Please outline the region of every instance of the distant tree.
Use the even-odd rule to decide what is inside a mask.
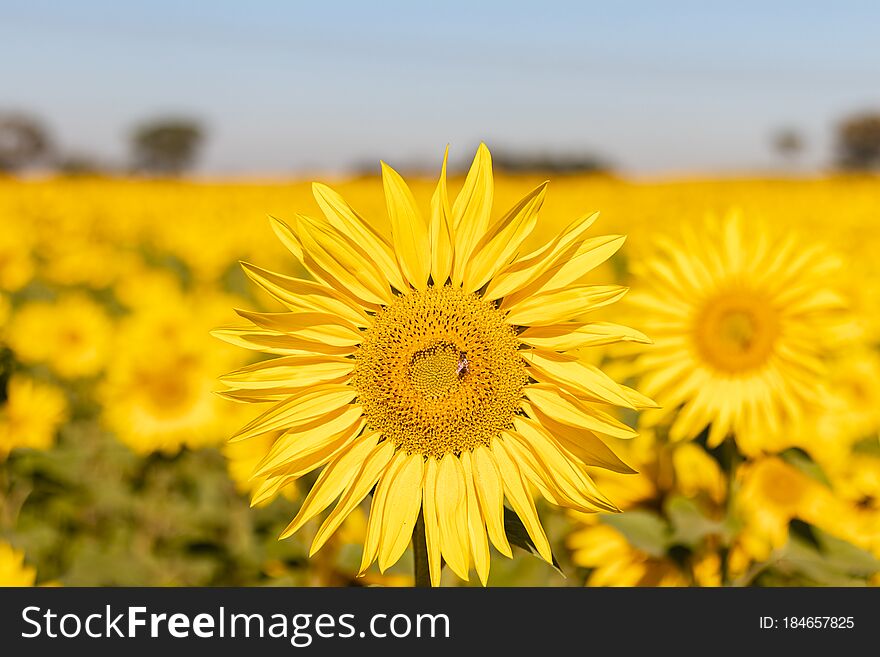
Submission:
[[[0,114],[0,172],[8,172],[17,171],[36,163],[50,151],[50,140],[48,134],[40,122],[36,119],[23,114]]]
[[[186,119],[158,119],[146,123],[136,128],[132,135],[132,147],[135,169],[146,172],[164,175],[178,175],[193,165],[203,140],[203,129],[197,121]]]
[[[863,113],[846,118],[837,127],[837,163],[842,168],[852,170],[867,170],[880,167],[880,113]]]
[[[95,159],[87,155],[75,154],[71,154],[62,157],[56,160],[55,165],[56,170],[61,174],[68,176],[85,176],[96,175],[106,169]]]
[[[497,149],[493,152],[493,165],[500,171],[505,171],[513,173],[540,173],[563,174],[574,173],[608,173],[612,168],[608,161],[603,158],[590,153],[557,154],[546,152],[516,152]]]
[[[785,159],[792,162],[799,156],[804,149],[805,144],[801,135],[794,129],[787,128],[779,131],[773,136],[773,148]]]

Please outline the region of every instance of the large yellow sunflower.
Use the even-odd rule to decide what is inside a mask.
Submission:
[[[597,214],[583,216],[535,251],[520,257],[521,245],[536,226],[547,184],[539,185],[501,218],[492,217],[493,185],[490,152],[482,144],[455,202],[448,200],[445,160],[426,222],[402,176],[382,163],[383,184],[392,233],[388,241],[328,187],[315,183],[313,193],[325,217],[318,219],[297,215],[291,225],[273,218],[274,231],[315,280],[296,279],[244,264],[247,275],[287,307],[288,313],[238,312],[249,324],[215,330],[216,335],[241,346],[279,356],[225,375],[226,396],[240,401],[275,402],[271,408],[241,429],[233,441],[283,430],[254,474],[267,479],[255,496],[257,502],[314,469],[323,468],[283,539],[339,500],[318,529],[311,550],[318,550],[352,510],[373,491],[361,572],[377,560],[382,571],[397,561],[408,546],[421,511],[423,515],[431,583],[439,584],[441,557],[460,578],[467,579],[472,564],[484,585],[489,571],[489,540],[502,554],[511,555],[503,517],[504,500],[518,514],[542,558],[553,559],[532,498],[532,486],[552,503],[586,512],[617,509],[597,489],[585,469],[586,464],[627,471],[601,437],[633,437],[634,431],[607,412],[609,407],[643,408],[653,403],[567,352],[588,346],[623,341],[647,341],[641,333],[615,324],[570,320],[621,299],[626,287],[576,284],[579,278],[615,253],[625,240],[620,236],[586,237]]]
[[[838,340],[844,300],[834,288],[834,274],[840,262],[818,245],[802,245],[791,235],[775,239],[761,222],[744,223],[742,216],[734,211],[720,221],[708,221],[703,231],[685,228],[678,241],[660,240],[655,257],[641,261],[633,267],[640,290],[627,299],[656,343],[636,358],[635,372],[641,376],[641,388],[663,405],[663,410],[649,411],[642,416],[644,425],[659,423],[676,411],[669,433],[673,440],[694,438],[709,426],[708,445],[714,446],[733,433],[740,450],[749,455],[774,449],[774,439],[783,439],[780,429],[803,417],[807,410],[819,407],[826,368],[825,358]]]

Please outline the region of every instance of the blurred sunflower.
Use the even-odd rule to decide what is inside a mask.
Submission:
[[[61,296],[56,302],[34,301],[26,304],[15,313],[10,324],[8,335],[9,344],[20,361],[27,363],[45,363],[58,375],[65,378],[89,377],[98,374],[108,362],[113,323],[103,307],[87,295],[80,293],[71,293]]]
[[[743,465],[739,473],[742,483],[736,503],[738,512],[746,524],[740,542],[751,557],[758,561],[767,559],[771,550],[783,547],[788,540],[790,522],[796,518],[836,535],[844,534],[849,518],[843,505],[826,486],[777,457],[764,457]]]
[[[214,323],[227,316],[229,297],[207,291],[191,298],[176,287],[144,288],[158,296],[151,300],[140,298],[140,308],[122,320],[115,336],[115,355],[97,392],[102,408],[102,421],[121,441],[139,454],[154,452],[176,453],[184,446],[197,448],[221,443],[232,425],[244,421],[243,406],[225,404],[214,392],[216,372],[241,363],[240,359],[231,359],[228,346],[217,343],[204,345],[208,321]],[[143,344],[161,348],[144,349]]]
[[[393,236],[389,243],[330,188],[316,183],[312,190],[325,219],[297,216],[292,226],[273,218],[275,232],[316,281],[288,277],[245,264],[245,273],[290,310],[279,313],[238,312],[249,324],[215,330],[216,336],[247,348],[281,356],[223,376],[234,400],[276,403],[232,437],[240,441],[283,429],[256,471],[276,491],[310,471],[324,467],[297,514],[281,537],[289,536],[340,498],[315,535],[310,552],[315,553],[375,486],[360,572],[377,559],[382,572],[399,559],[410,542],[418,517],[423,515],[431,583],[439,584],[442,557],[459,577],[467,580],[472,563],[484,585],[489,573],[489,539],[502,554],[512,555],[502,518],[505,497],[521,520],[542,558],[553,559],[529,489],[533,484],[549,502],[585,512],[617,509],[595,486],[585,466],[625,468],[599,436],[630,437],[636,433],[599,406],[646,407],[654,403],[567,352],[590,345],[646,338],[634,330],[613,324],[569,320],[619,300],[627,288],[573,283],[621,248],[623,236],[586,237],[597,214],[583,216],[539,249],[520,257],[522,243],[535,227],[547,185],[542,183],[497,221],[491,219],[494,186],[489,150],[481,144],[458,198],[449,205],[445,162],[431,202],[430,221],[424,221],[410,189],[397,172],[382,163],[383,186]]]
[[[62,390],[49,384],[38,382],[18,374],[13,374],[7,383],[5,402],[0,407],[0,460],[4,459],[14,448],[48,449],[53,443],[58,428],[66,419],[68,412],[67,400]]]
[[[652,554],[632,546],[621,532],[608,525],[585,520],[585,526],[570,533],[567,543],[572,551],[572,560],[574,564],[592,569],[586,581],[587,586],[642,586],[673,587],[688,586],[688,580],[674,561],[664,555]]]
[[[36,579],[36,572],[33,567],[25,565],[24,560],[24,553],[15,549],[6,542],[0,541],[0,587],[29,587],[34,586]]]
[[[820,247],[799,244],[794,238],[774,239],[760,222],[752,222],[747,231],[739,214],[731,213],[719,223],[710,223],[702,233],[686,228],[678,241],[659,240],[658,255],[633,265],[641,290],[629,298],[631,305],[644,319],[645,327],[655,341],[654,347],[637,357],[634,369],[646,393],[660,400],[665,409],[642,414],[645,427],[662,422],[677,411],[669,430],[672,440],[694,438],[709,425],[708,445],[713,448],[731,433],[743,453],[753,455],[771,446],[769,440],[777,438],[786,422],[797,422],[811,406],[820,404],[826,367],[824,357],[838,340],[843,298],[833,288],[832,278],[840,263]]]

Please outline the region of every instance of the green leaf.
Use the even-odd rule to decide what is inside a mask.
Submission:
[[[830,486],[829,480],[820,466],[812,460],[808,454],[799,448],[788,448],[780,454],[781,458],[804,474],[821,483],[827,487]]]
[[[880,561],[869,553],[847,542],[832,536],[815,527],[811,527],[812,541],[808,541],[792,533],[783,554],[776,567],[784,572],[797,572],[821,585],[836,586],[865,586],[865,578],[880,571]]]
[[[666,522],[656,513],[644,510],[634,510],[618,514],[608,514],[602,516],[602,522],[621,532],[632,546],[645,552],[653,557],[663,557],[671,543],[672,536],[670,528]]]
[[[517,514],[508,508],[504,506],[504,527],[505,533],[510,544],[520,548],[542,559],[539,554],[535,545]],[[565,575],[555,555],[551,553],[552,561],[552,565],[561,575]]]
[[[705,537],[711,535],[720,535],[726,538],[729,533],[729,529],[724,522],[712,519],[706,516],[692,499],[678,495],[668,498],[665,507],[665,511],[672,526],[672,532],[670,538],[670,543],[695,547]]]

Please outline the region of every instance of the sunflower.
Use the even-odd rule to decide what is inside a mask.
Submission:
[[[553,558],[532,497],[532,486],[553,504],[588,512],[616,509],[587,475],[586,465],[628,470],[603,442],[603,437],[631,438],[636,433],[609,413],[610,407],[643,408],[653,402],[567,352],[620,341],[647,341],[641,333],[617,324],[570,320],[617,301],[627,292],[625,287],[577,284],[579,278],[618,251],[623,236],[587,237],[596,213],[583,216],[537,250],[520,257],[522,243],[536,227],[547,184],[540,184],[503,216],[492,221],[493,182],[490,152],[481,144],[456,200],[448,201],[445,158],[426,222],[407,184],[391,167],[381,164],[391,240],[374,229],[332,189],[316,183],[312,190],[324,216],[320,220],[298,214],[291,224],[272,218],[273,230],[315,280],[296,279],[243,263],[245,274],[288,308],[280,313],[237,311],[248,324],[215,330],[216,336],[241,346],[279,356],[230,373],[220,380],[233,388],[223,394],[239,401],[272,402],[273,406],[240,430],[231,440],[243,440],[282,430],[254,474],[267,479],[263,494],[271,494],[314,469],[323,468],[294,519],[281,536],[288,537],[340,498],[316,533],[310,552],[318,551],[351,511],[373,491],[360,573],[377,560],[382,573],[402,556],[422,515],[431,583],[438,585],[442,558],[460,578],[467,580],[472,565],[484,585],[489,573],[489,540],[501,554],[512,556],[504,525],[504,499],[518,515],[542,558]]]
[[[772,439],[780,437],[781,428],[803,418],[807,410],[820,405],[827,357],[839,339],[844,298],[832,287],[838,260],[818,246],[802,245],[791,235],[776,240],[760,222],[750,223],[747,230],[739,213],[729,213],[721,222],[708,222],[702,233],[686,228],[678,241],[660,240],[657,255],[633,266],[641,290],[627,299],[656,343],[636,358],[634,369],[646,394],[656,397],[665,409],[642,414],[643,426],[662,423],[677,411],[669,429],[672,440],[695,438],[710,425],[707,445],[716,446],[732,433],[741,451],[750,456],[772,447]]]
[[[12,546],[6,542],[0,541],[0,587],[29,587],[34,586],[36,579],[36,572],[34,568],[25,564],[25,557],[23,552],[17,550]]]
[[[50,384],[37,381],[17,373],[9,378],[5,389],[6,399],[0,406],[0,461],[4,460],[13,449],[24,448],[44,450],[50,448],[54,442],[57,431],[69,415],[68,402],[63,390]]]

